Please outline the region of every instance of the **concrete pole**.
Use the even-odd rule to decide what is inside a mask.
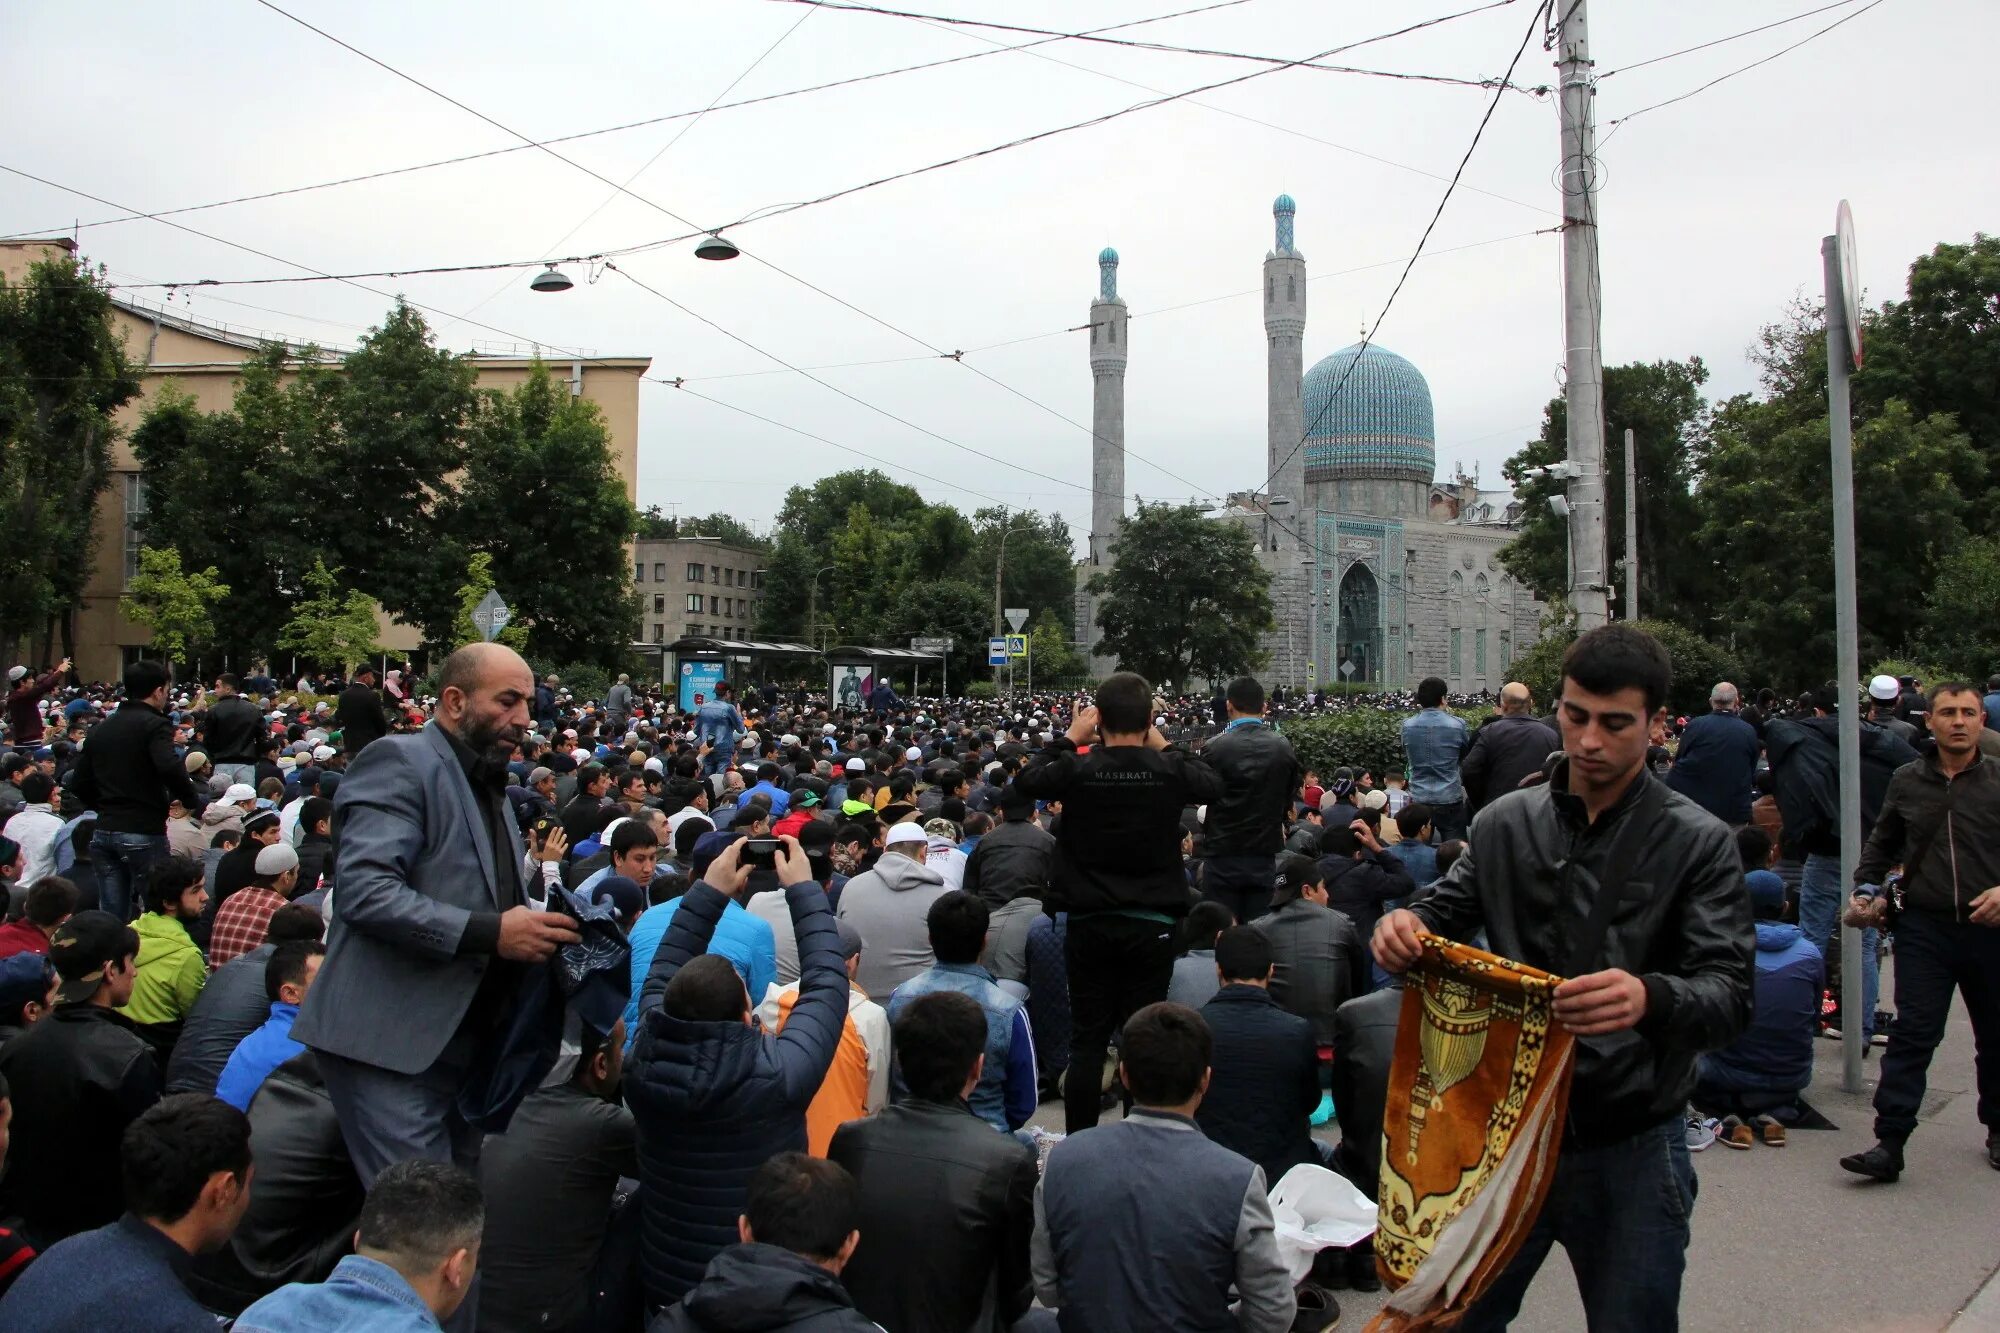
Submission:
[[[1605,433],[1602,399],[1601,292],[1598,258],[1593,66],[1588,51],[1586,0],[1558,0],[1561,13],[1557,63],[1560,89],[1561,168],[1564,212],[1564,270],[1567,430],[1567,457],[1577,468],[1570,489],[1573,571],[1570,595],[1580,631],[1603,625],[1609,613],[1606,594]]]
[[[1837,659],[1834,679],[1840,692],[1838,709],[1842,902],[1852,889],[1861,849],[1861,788],[1857,593],[1850,393],[1851,362],[1837,237],[1823,238],[1832,488]],[[1844,924],[1840,929],[1842,979],[1841,1027],[1843,1048],[1842,1089],[1850,1093],[1862,1092],[1864,1024],[1870,1016],[1862,1014],[1862,931]]]
[[[1634,431],[1628,427],[1624,433],[1625,494],[1625,579],[1626,591],[1624,619],[1635,620],[1640,619],[1639,600],[1639,567],[1637,525],[1637,490]]]

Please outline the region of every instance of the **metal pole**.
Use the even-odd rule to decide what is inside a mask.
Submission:
[[[1598,259],[1593,67],[1588,52],[1586,0],[1558,0],[1564,4],[1558,41],[1562,185],[1564,196],[1564,301],[1565,309],[1567,456],[1577,469],[1571,488],[1574,569],[1570,594],[1580,631],[1603,625],[1608,617],[1605,569],[1606,550],[1604,488],[1605,429],[1602,409],[1601,292]]]
[[[1825,279],[1826,336],[1833,503],[1833,526],[1837,659],[1834,679],[1839,688],[1839,744],[1841,875],[1843,894],[1851,892],[1861,847],[1861,798],[1858,633],[1850,391],[1851,363],[1837,238],[1828,235],[1821,244]],[[1853,1094],[1862,1091],[1864,1025],[1870,1016],[1862,1014],[1862,931],[1843,924],[1840,931],[1842,978],[1841,1024],[1843,1052],[1842,1089]]]
[[[992,635],[998,638],[1002,633],[1002,602],[1003,598],[1002,579],[1005,545],[1010,530],[1007,526],[1007,512],[1003,506],[1000,520],[1001,530],[996,560],[994,583]],[[994,682],[997,693],[1000,677],[1000,667],[994,666]]]
[[[1634,430],[1627,428],[1624,433],[1625,494],[1625,574],[1626,594],[1624,619],[1639,620],[1639,559],[1638,555],[1635,444]]]

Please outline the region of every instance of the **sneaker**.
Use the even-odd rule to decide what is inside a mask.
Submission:
[[[1831,1040],[1840,1040],[1842,1036],[1842,1031],[1837,1025],[1829,1024],[1821,1029],[1820,1036]]]
[[[1787,1142],[1787,1132],[1785,1126],[1769,1115],[1762,1115],[1754,1118],[1751,1124],[1765,1145],[1771,1147],[1784,1147]]]
[[[1687,1149],[1692,1152],[1704,1151],[1715,1142],[1715,1120],[1706,1120],[1698,1113],[1690,1112],[1686,1118],[1685,1132]]]
[[[2000,1170],[2000,1131],[1988,1135],[1986,1142],[1986,1150],[1989,1163],[1995,1170]]]
[[[1904,1163],[1901,1144],[1880,1140],[1870,1150],[1841,1158],[1840,1165],[1846,1171],[1885,1183],[1892,1183],[1899,1179]]]
[[[1869,1044],[1878,1047],[1886,1047],[1889,1040],[1888,1031],[1879,1028],[1870,1035]]]
[[[1293,1333],[1323,1333],[1336,1327],[1340,1318],[1339,1306],[1332,1293],[1308,1281],[1296,1289],[1297,1311],[1291,1327]]]
[[[1753,1146],[1756,1136],[1750,1125],[1734,1114],[1723,1119],[1714,1134],[1714,1138],[1728,1148],[1748,1151]]]

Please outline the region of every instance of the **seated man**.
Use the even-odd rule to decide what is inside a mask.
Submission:
[[[938,898],[928,911],[926,923],[935,965],[900,985],[889,999],[888,1012],[892,1025],[911,1002],[922,996],[950,990],[967,996],[980,1006],[988,1025],[984,1070],[970,1100],[972,1112],[1003,1133],[1021,1127],[1033,1114],[1038,1101],[1038,1084],[1032,1035],[1023,1001],[1000,988],[991,974],[977,962],[984,947],[989,914],[984,902],[972,895],[955,889]]]
[[[929,943],[926,919],[931,906],[948,892],[940,873],[926,863],[929,849],[927,835],[913,823],[891,826],[884,837],[884,852],[874,867],[854,876],[841,890],[839,916],[853,925],[869,943],[867,958],[856,980],[872,996],[887,996],[904,982],[931,967],[936,960]]]
[[[892,1060],[890,1022],[886,1012],[853,983],[866,944],[850,924],[835,919],[849,982],[847,1014],[833,1061],[805,1113],[809,1154],[824,1158],[836,1131],[843,1123],[876,1114],[887,1104]],[[758,1020],[766,1032],[781,1032],[799,997],[799,984],[796,980],[783,986],[773,986],[758,1009]],[[759,899],[778,896],[766,893],[757,895]]]
[[[728,961],[742,980],[747,993],[760,999],[777,976],[775,938],[769,925],[751,914],[735,897],[729,897],[707,941],[707,951]],[[631,996],[624,1014],[627,1057],[632,1054],[640,1028],[640,999],[661,942],[669,932],[676,913],[685,900],[684,895],[647,908],[629,934],[631,958]],[[721,834],[717,845],[697,846],[690,867],[698,881],[740,836]]]
[[[47,876],[36,883],[26,891],[24,912],[21,918],[0,927],[0,959],[23,952],[44,955],[48,952],[50,936],[79,908],[79,890],[74,883],[58,876]]]
[[[326,925],[314,907],[294,902],[272,914],[264,943],[211,974],[185,1023],[166,1068],[166,1091],[213,1094],[222,1070],[240,1041],[261,1026],[270,1013],[264,978],[265,965],[277,946],[291,940],[321,940]]]
[[[0,1049],[0,1074],[13,1086],[11,1140],[8,1169],[0,1178],[0,1215],[21,1217],[32,1241],[43,1249],[70,1235],[117,1220],[123,1195],[117,1147],[131,1122],[160,1099],[160,1076],[152,1047],[118,1008],[131,994],[139,942],[136,932],[109,913],[93,910],[76,913],[53,935],[49,955],[58,976],[55,1011]]]
[[[1237,924],[1230,908],[1212,899],[1204,899],[1192,905],[1180,928],[1183,953],[1175,962],[1168,993],[1168,1000],[1198,1010],[1219,990],[1215,949],[1217,937]]]
[[[1062,1328],[1103,1333],[1204,1329],[1286,1333],[1297,1313],[1293,1284],[1277,1246],[1263,1172],[1255,1163],[1207,1139],[1193,1119],[1210,1082],[1211,1036],[1200,1014],[1163,1001],[1139,1009],[1123,1026],[1118,1073],[1134,1099],[1134,1110],[1124,1120],[1075,1132],[1053,1147],[1036,1194],[1036,1224],[1031,1253],[1035,1287],[1042,1304],[1059,1310]]]
[[[276,948],[266,962],[264,981],[270,1007],[266,1023],[243,1038],[220,1073],[215,1096],[246,1112],[261,1085],[272,1071],[305,1051],[305,1047],[291,1037],[291,1029],[320,966],[326,947],[315,940],[290,942]],[[232,900],[232,904],[253,890],[244,890]],[[269,850],[290,851],[283,847]]]
[[[189,930],[199,922],[207,897],[199,864],[170,856],[151,865],[144,890],[145,911],[133,925],[140,939],[133,993],[122,1011],[155,1046],[163,1065],[207,977],[206,963]]]
[[[300,860],[298,852],[282,841],[258,851],[252,880],[216,913],[207,949],[210,972],[263,944],[272,915],[290,900],[298,889]]]
[[[617,1101],[624,1066],[622,1019],[603,1035],[584,1029],[575,1069],[567,1081],[540,1088],[521,1103],[505,1133],[486,1138],[479,1163],[479,1177],[486,1206],[481,1252],[481,1327],[494,1333],[526,1333],[583,1327],[593,1286],[593,1271],[610,1224],[618,1180],[639,1175],[633,1114]]]
[[[478,1184],[468,1172],[452,1164],[415,1160],[394,1164],[378,1175],[363,1207],[354,1237],[355,1252],[342,1259],[324,1283],[287,1285],[249,1306],[234,1324],[235,1333],[433,1333],[464,1303],[477,1269],[483,1210]]]
[[[1271,941],[1275,966],[1269,993],[1284,1008],[1311,1021],[1317,1043],[1330,1047],[1334,1013],[1343,1002],[1367,989],[1367,958],[1360,934],[1349,917],[1330,907],[1322,864],[1289,854],[1280,856],[1272,898],[1273,910],[1250,923]],[[1329,828],[1328,837],[1347,830]]]
[[[995,1330],[1024,1314],[1032,1300],[1028,1257],[1037,1169],[1035,1154],[1010,1136],[993,1134],[967,1105],[980,1080],[988,1035],[986,1016],[974,999],[944,990],[906,1003],[895,1025],[896,1055],[908,1096],[871,1119],[848,1123],[836,1131],[828,1157],[852,1173],[860,1186],[859,1227],[866,1238],[842,1276],[858,1310],[890,1330]]]
[[[1212,1033],[1211,1082],[1194,1121],[1211,1140],[1256,1162],[1272,1186],[1293,1166],[1325,1164],[1310,1134],[1310,1118],[1321,1099],[1318,1054],[1311,1023],[1280,1008],[1268,993],[1273,966],[1268,937],[1254,926],[1231,926],[1216,939],[1213,957],[1220,988],[1199,1012]]]
[[[640,1130],[642,1277],[647,1299],[656,1306],[675,1303],[699,1282],[711,1259],[732,1243],[751,1173],[772,1154],[806,1147],[804,1113],[833,1059],[847,1011],[847,983],[831,911],[795,839],[783,839],[775,868],[790,902],[801,953],[801,993],[784,1030],[773,1038],[755,1029],[748,993],[729,961],[705,953],[726,906],[747,887],[751,870],[740,862],[743,840],[730,843],[683,898],[640,994],[641,1025],[625,1094]]]
[[[647,1333],[877,1333],[879,1327],[857,1312],[840,1277],[859,1241],[856,1183],[841,1166],[789,1151],[768,1159],[750,1176],[735,1231],[741,1241],[723,1250],[710,1262],[701,1281],[682,1300],[659,1313]]]
[[[1813,1044],[1826,966],[1818,948],[1804,938],[1800,927],[1781,922],[1787,896],[1783,880],[1773,871],[1758,868],[1744,875],[1755,918],[1756,949],[1751,1024],[1729,1047],[1699,1056],[1693,1102],[1725,1120],[1718,1137],[1729,1147],[1748,1148],[1755,1132],[1775,1146],[1784,1142],[1785,1132],[1769,1113],[1794,1102],[1811,1081],[1814,1061]]]
[[[1373,1201],[1379,1193],[1382,1128],[1387,1101],[1390,1070],[1403,999],[1401,978],[1393,978],[1381,989],[1345,1002],[1336,1012],[1330,1080],[1332,1098],[1342,1133],[1328,1164]],[[1344,1276],[1349,1286],[1368,1292],[1380,1287],[1372,1239],[1351,1245],[1344,1256]]]
[[[52,964],[45,954],[23,953],[0,959],[0,1048],[45,1018],[53,1009],[57,978]]]
[[[1326,828],[1320,838],[1319,869],[1323,872],[1328,906],[1347,917],[1365,942],[1388,902],[1406,900],[1416,887],[1403,859],[1385,850],[1364,819],[1357,819],[1352,826]]]
[[[25,1330],[121,1329],[142,1333],[215,1333],[218,1323],[190,1294],[181,1279],[192,1255],[215,1250],[226,1242],[248,1204],[252,1172],[250,1128],[242,1113],[211,1098],[188,1094],[164,1099],[135,1120],[114,1149],[94,1144],[89,1151],[114,1152],[121,1162],[127,1210],[116,1221],[59,1242],[38,1257],[0,1302],[0,1328]]]

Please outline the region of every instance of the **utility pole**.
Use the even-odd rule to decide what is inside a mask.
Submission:
[[[1634,430],[1628,427],[1624,433],[1625,500],[1625,600],[1624,619],[1639,620],[1639,567],[1637,525],[1637,489]]]
[[[1851,886],[1859,863],[1862,823],[1862,791],[1860,749],[1858,621],[1851,412],[1849,379],[1858,353],[1850,342],[1848,277],[1843,272],[1842,241],[1852,248],[1851,223],[1843,200],[1838,233],[1822,240],[1825,293],[1837,661],[1834,679],[1838,686],[1838,749],[1841,886]],[[1863,1090],[1862,1064],[1865,1017],[1860,985],[1844,979],[1862,976],[1862,930],[1844,924],[1839,931],[1843,975],[1841,1024],[1843,1048],[1842,1090],[1855,1093]]]
[[[1567,456],[1576,469],[1569,496],[1573,568],[1570,597],[1580,631],[1603,625],[1608,619],[1604,466],[1606,445],[1602,398],[1601,301],[1596,215],[1597,167],[1595,156],[1593,67],[1588,50],[1586,0],[1555,0],[1559,15],[1557,50],[1559,78],[1564,254]]]

